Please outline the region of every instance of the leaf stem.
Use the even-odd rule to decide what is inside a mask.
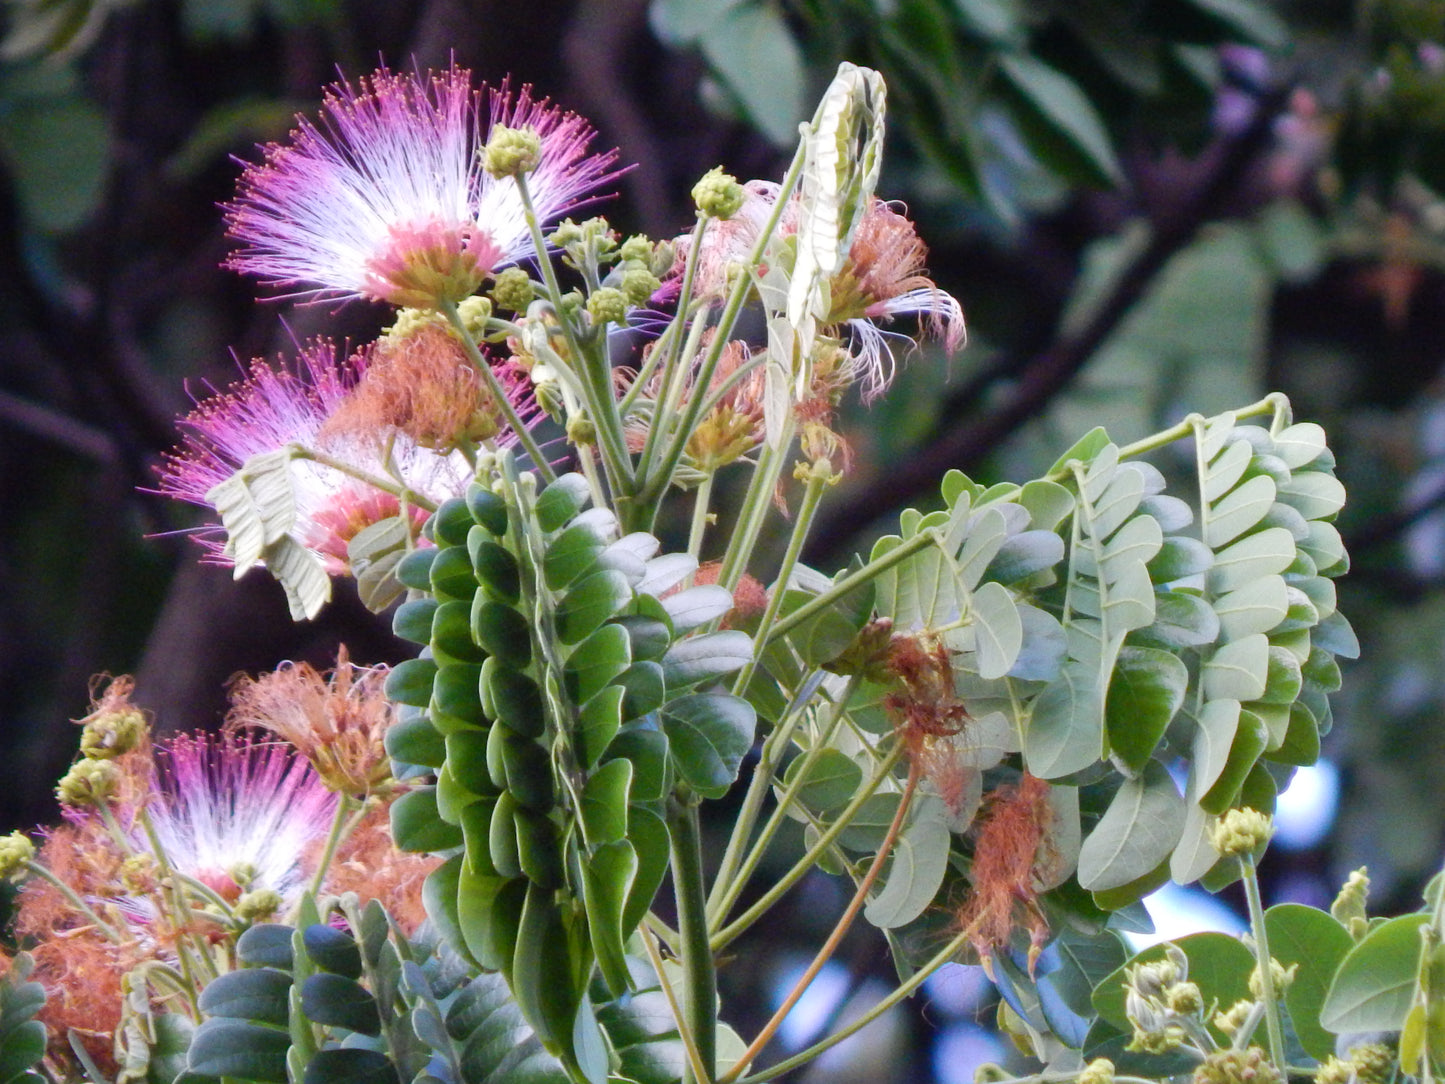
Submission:
[[[122,944],[126,940],[115,928],[103,919],[70,887],[48,869],[34,860],[30,860],[25,863],[26,868],[32,875],[39,876],[61,892],[65,898],[114,944]]]
[[[857,677],[850,681],[835,705],[828,723],[803,756],[793,783],[787,787],[747,855],[746,860],[741,860],[741,850],[748,841],[773,777],[775,766],[820,682],[821,674],[803,685],[788,713],[786,722],[775,730],[765,742],[709,901],[709,919],[715,925],[720,924],[735,904],[775,836],[790,805],[806,780],[808,772],[819,754],[827,748],[846,713],[846,705],[858,683]]]
[[[454,329],[471,363],[481,376],[518,441],[533,462],[535,469],[548,481],[555,479],[555,473],[532,434],[520,417],[503,387],[461,319],[457,306],[453,301],[443,301],[440,310]],[[543,266],[549,266],[544,258]]]
[[[355,800],[349,795],[340,794],[330,830],[309,890],[313,896],[319,897],[325,877],[341,842],[354,828],[365,808],[365,804],[361,803],[353,816],[351,807]]]
[[[1281,1021],[1274,986],[1264,913],[1253,854],[1242,854],[1238,857],[1245,887],[1262,994],[1261,999],[1265,1006],[1265,1014],[1271,1059],[1282,1073],[1287,1066]]]
[[[743,1067],[754,1059],[765,1047],[840,944],[866,900],[869,891],[879,875],[901,830],[918,783],[919,773],[916,768],[910,771],[897,811],[880,846],[847,909],[809,966],[772,1017],[751,1043],[733,1070],[719,1078],[718,1084],[729,1084],[741,1076]]]
[[[288,447],[294,457],[311,461],[339,472],[430,512],[436,511],[437,504],[428,498],[391,479],[365,471],[317,449],[293,442]]]
[[[638,930],[650,961],[657,975],[660,987],[670,1007],[694,1077],[702,1084],[708,1080],[694,1036],[670,982],[665,974],[664,962],[658,949],[654,932],[645,925]]]
[[[707,1084],[714,1079],[716,1056],[716,1030],[718,1007],[715,964],[708,936],[699,815],[696,803],[675,800],[668,822],[671,847],[671,869],[674,882],[684,982],[683,1016],[692,1032],[697,1050],[696,1084]]]

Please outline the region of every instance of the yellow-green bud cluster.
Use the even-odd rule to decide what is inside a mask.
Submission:
[[[1351,873],[1330,908],[1331,915],[1347,928],[1354,940],[1361,940],[1368,931],[1368,917],[1366,908],[1368,900],[1370,881],[1364,866]]]
[[[644,266],[636,266],[624,269],[621,279],[621,290],[630,305],[640,305],[648,301],[661,285],[660,279]]]
[[[123,710],[100,712],[88,719],[83,729],[80,746],[83,756],[96,759],[107,759],[119,756],[136,748],[147,735],[148,725],[142,712],[134,708],[127,708]]]
[[[1255,1008],[1255,1002],[1247,1000],[1239,1000],[1227,1010],[1216,1013],[1212,1021],[1215,1027],[1225,1034],[1232,1036],[1242,1028]]]
[[[1128,1049],[1157,1054],[1166,1053],[1178,1047],[1187,1035],[1186,1021],[1199,1024],[1204,1002],[1197,985],[1188,981],[1188,959],[1176,945],[1166,945],[1164,958],[1134,965],[1125,971],[1126,1013],[1134,1029]]]
[[[237,918],[246,922],[255,922],[273,917],[279,912],[284,902],[280,894],[273,889],[262,888],[243,893],[236,902],[233,909]]]
[[[573,445],[590,445],[595,444],[597,435],[595,423],[585,415],[577,414],[570,417],[567,422],[566,429],[567,438]]]
[[[1298,964],[1293,964],[1287,969],[1277,960],[1270,958],[1270,972],[1273,993],[1277,999],[1291,985],[1298,970]],[[1252,971],[1249,978],[1249,989],[1252,997],[1261,1001],[1265,996],[1259,967],[1257,965]]]
[[[1250,808],[1230,809],[1216,822],[1211,831],[1210,838],[1211,845],[1223,858],[1238,857],[1254,853],[1268,841],[1273,833],[1272,820],[1268,815]]]
[[[1350,1061],[1359,1084],[1388,1084],[1394,1075],[1396,1059],[1396,1051],[1389,1046],[1381,1043],[1365,1043],[1354,1047],[1350,1053]]]
[[[649,238],[641,234],[631,236],[624,241],[620,247],[618,255],[623,263],[634,262],[649,266],[655,249]]]
[[[486,324],[492,313],[492,302],[482,295],[472,295],[457,304],[458,314],[464,328],[474,341],[482,338],[486,330]]]
[[[1331,1056],[1316,1069],[1315,1084],[1350,1084],[1354,1074],[1354,1067],[1350,1062]]]
[[[156,888],[158,877],[158,862],[154,855],[144,852],[138,852],[129,856],[122,862],[119,872],[120,883],[127,893],[137,896],[148,894]]]
[[[520,175],[532,171],[539,164],[541,155],[541,139],[536,130],[530,126],[515,128],[496,124],[483,151],[483,166],[490,175],[497,178]]]
[[[33,861],[36,851],[33,842],[22,833],[17,831],[0,838],[0,879],[15,881],[24,876],[27,871],[29,863]]]
[[[515,312],[524,312],[535,296],[534,286],[529,274],[520,267],[511,267],[502,271],[496,276],[491,293],[492,299],[499,309]]]
[[[587,309],[594,322],[599,324],[624,322],[628,305],[627,297],[622,291],[612,287],[600,287],[593,291],[587,301]]]
[[[1256,1046],[1241,1050],[1227,1048],[1210,1053],[1202,1063],[1194,1069],[1193,1084],[1283,1084],[1283,1077],[1261,1049]]]
[[[397,310],[394,322],[384,330],[383,336],[392,343],[400,343],[428,327],[439,323],[439,316],[434,311],[408,307],[404,307]]]
[[[73,806],[89,806],[103,804],[113,796],[120,782],[120,771],[113,761],[86,757],[77,762],[60,781],[56,790],[57,797],[62,804]]]
[[[736,214],[741,207],[744,199],[744,189],[737,179],[718,167],[705,174],[693,187],[691,194],[699,212],[710,217],[726,220]]]
[[[1109,1058],[1098,1058],[1089,1062],[1077,1077],[1078,1084],[1113,1084],[1115,1073],[1115,1065]]]

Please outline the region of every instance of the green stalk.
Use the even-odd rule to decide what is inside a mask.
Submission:
[[[555,479],[555,474],[535,439],[514,408],[505,390],[465,326],[454,302],[443,301],[440,310],[456,332],[468,357],[485,382],[492,396],[496,401],[507,423],[532,461],[536,470],[548,481]]]
[[[676,420],[688,383],[689,359],[696,356],[706,329],[709,306],[703,303],[694,315],[679,360],[674,362],[670,356],[677,351],[669,350],[668,367],[662,370],[662,384],[654,401],[643,449],[639,457],[639,472],[642,482],[640,486],[645,496],[655,488],[659,497],[666,484],[653,487],[654,474],[653,467],[658,455],[657,448],[659,441],[665,439],[664,430],[674,437],[680,429]],[[693,399],[697,398],[707,390],[702,380],[702,366],[694,380]],[[684,444],[691,434],[690,428],[685,431]]]
[[[804,855],[787,873],[780,878],[736,920],[718,932],[712,939],[713,951],[719,951],[742,934],[814,867],[822,856],[850,824],[864,803],[871,798],[883,781],[891,772],[902,753],[901,747],[895,747],[872,777]]]
[[[708,525],[710,500],[715,476],[714,472],[708,472],[696,489],[693,513],[687,550],[689,555],[696,559],[700,557],[703,539]]]
[[[806,487],[777,576],[775,588],[770,594],[755,637],[759,643],[768,643],[770,630],[776,621],[786,593],[786,588],[800,557],[824,491],[838,476],[833,474],[830,467],[814,464],[808,471]],[[761,653],[756,650],[736,677],[732,691],[734,695],[742,695],[755,674]]]
[[[848,1024],[802,1051],[761,1071],[738,1079],[733,1084],[763,1084],[810,1062],[822,1053],[852,1036],[909,996],[936,970],[956,957],[969,943],[968,934],[960,933],[907,980]],[[1009,1084],[1022,1084],[1026,1081],[1036,1084],[1062,1084],[1077,1078],[1078,1073],[1061,1073],[1014,1080]],[[1115,1084],[1158,1084],[1116,1075]]]
[[[698,374],[697,385],[705,393],[693,397],[664,457],[662,470],[647,473],[641,488],[643,501],[656,500],[668,485],[688,439],[703,409],[706,391],[744,303],[752,288],[750,276],[741,275],[733,286],[718,322],[713,341]],[[801,143],[781,183],[772,212],[760,231],[745,266],[749,268],[757,267],[799,179],[805,159],[805,147]],[[779,445],[786,445],[791,439],[791,423]],[[724,586],[731,587],[735,581],[719,579]],[[681,303],[688,303],[689,296],[685,294]],[[750,539],[746,553],[750,553],[752,543]]]
[[[918,783],[920,773],[916,768],[911,771],[897,811],[880,846],[847,909],[792,990],[746,1050],[735,1068],[720,1078],[717,1084],[728,1084],[742,1074],[744,1067],[762,1051],[835,951],[863,906],[869,891],[879,875],[901,830]]]
[[[684,983],[683,1016],[692,1032],[697,1049],[698,1069],[688,1074],[697,1078],[693,1084],[707,1084],[715,1076],[718,1003],[715,966],[708,936],[699,818],[696,804],[677,803],[669,819],[671,850],[671,869],[674,881]]]
[[[856,676],[851,679],[834,707],[828,722],[797,765],[796,777],[785,790],[746,857],[735,870],[734,841],[739,841],[738,851],[750,835],[764,796],[772,779],[775,761],[791,738],[795,725],[794,720],[801,718],[801,707],[791,717],[787,726],[778,728],[766,741],[726,854],[723,868],[729,872],[725,882],[721,869],[709,902],[709,918],[712,925],[719,925],[735,904],[782,825],[798,792],[806,782],[811,767],[831,742],[846,713],[846,706],[859,680]],[[756,792],[758,800],[749,808]]]
[[[362,802],[354,816],[349,816],[351,804],[355,801],[349,795],[340,794],[329,834],[310,887],[311,896],[319,897],[326,874],[340,844],[355,826],[366,806]]]
[[[841,579],[832,587],[777,621],[757,646],[758,650],[812,618],[839,599],[888,570],[938,542],[937,536],[931,532],[925,532],[906,540],[883,556]]]
[[[611,383],[610,361],[605,357],[606,339],[605,330],[598,336],[603,354],[590,359],[596,364],[587,365],[588,356],[571,322],[562,313],[562,292],[555,268],[547,255],[546,244],[525,177],[518,174],[515,180],[538,257],[538,263],[568,346],[577,363],[583,365],[585,380],[590,393],[590,412],[599,435],[604,465],[615,496],[626,499],[632,496],[634,477],[632,462],[626,449],[621,420]]]
[[[809,680],[796,695],[777,726],[763,742],[758,764],[753,771],[745,797],[731,830],[728,844],[708,898],[708,914],[710,925],[716,925],[724,919],[741,891],[741,885],[737,883],[739,866],[771,784],[775,767],[801,718],[807,700],[816,692],[817,681]]]
[[[742,506],[719,571],[718,583],[730,590],[735,588],[753,553],[775,491],[796,426],[790,411],[783,422],[783,430],[777,445],[768,445],[763,448],[748,487]]]
[[[678,1036],[684,1047],[694,1079],[701,1084],[709,1084],[709,1077],[703,1065],[696,1041],[685,1015],[665,971],[664,962],[655,942],[655,935],[649,927],[644,926],[640,929],[641,939],[658,979],[660,987],[672,1013],[678,1032]]]
[[[1276,1067],[1283,1071],[1287,1066],[1281,1021],[1274,987],[1264,914],[1253,854],[1243,854],[1238,857],[1245,886],[1257,964],[1259,972],[1271,1057]]]

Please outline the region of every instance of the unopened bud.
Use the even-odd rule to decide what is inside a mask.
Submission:
[[[17,831],[0,838],[0,879],[15,881],[26,875],[28,865],[34,858],[36,852],[33,842],[21,832]]]
[[[744,189],[735,178],[718,167],[705,174],[692,189],[691,195],[699,211],[704,214],[719,219],[729,219],[740,209],[744,200]]]
[[[974,1084],[999,1084],[1012,1078],[1001,1066],[991,1062],[984,1062],[975,1067],[973,1078]]]
[[[640,305],[648,301],[661,285],[661,281],[646,268],[641,266],[624,270],[621,281],[621,290],[631,305]]]
[[[233,907],[236,917],[243,921],[254,922],[272,917],[280,910],[284,902],[280,894],[273,889],[262,888],[243,893],[237,900]]]
[[[595,444],[597,435],[595,422],[583,415],[574,415],[568,419],[566,427],[567,440],[575,445],[590,445]]]
[[[154,855],[144,852],[139,852],[129,856],[122,862],[119,872],[120,883],[127,893],[136,896],[146,895],[156,889],[158,882],[158,863]]]
[[[596,324],[622,323],[625,319],[628,304],[626,295],[620,290],[610,287],[598,287],[587,300],[587,310]]]
[[[1315,1084],[1349,1084],[1354,1074],[1354,1068],[1348,1061],[1344,1061],[1331,1055],[1317,1069],[1315,1075]]]
[[[57,786],[56,793],[59,800],[63,805],[78,806],[100,805],[114,795],[120,780],[120,771],[113,761],[86,757],[73,765]]]
[[[622,262],[636,261],[643,264],[649,264],[653,254],[653,243],[645,236],[640,234],[629,237],[621,244],[618,255]]]
[[[1370,885],[1366,867],[1361,867],[1351,873],[1330,907],[1330,914],[1349,929],[1357,920],[1367,923],[1368,918],[1366,909]]]
[[[1166,990],[1165,1005],[1170,1011],[1183,1016],[1195,1015],[1203,1010],[1203,1001],[1201,991],[1194,982],[1178,982]]]
[[[483,165],[487,172],[494,177],[516,176],[532,171],[540,163],[541,151],[541,139],[535,128],[528,126],[513,128],[503,125],[496,125],[483,151]]]
[[[1227,1010],[1215,1014],[1212,1021],[1215,1027],[1227,1035],[1232,1036],[1245,1024],[1254,1008],[1255,1003],[1247,1000],[1238,1000]]]
[[[1271,958],[1270,963],[1270,974],[1273,993],[1277,998],[1291,985],[1298,970],[1298,964],[1293,964],[1287,969],[1277,960]],[[1265,996],[1259,967],[1257,965],[1251,972],[1249,980],[1249,989],[1252,997],[1261,1001]]]
[[[535,292],[531,278],[526,271],[518,267],[510,267],[500,272],[496,277],[491,292],[491,296],[497,307],[504,310],[515,312],[524,312],[534,298]]]
[[[1272,820],[1268,815],[1250,808],[1230,809],[1216,822],[1211,831],[1210,838],[1211,845],[1223,858],[1236,857],[1252,854],[1268,841],[1272,834]]]
[[[1283,1084],[1283,1077],[1259,1047],[1250,1047],[1244,1050],[1228,1048],[1212,1052],[1193,1072],[1193,1084]]]
[[[1109,1058],[1095,1058],[1080,1073],[1077,1079],[1078,1084],[1113,1084],[1115,1069],[1114,1063]]]
[[[1395,1051],[1390,1047],[1381,1043],[1364,1043],[1353,1048],[1350,1053],[1350,1063],[1360,1084],[1386,1084],[1393,1078],[1396,1059]]]
[[[492,303],[486,296],[474,295],[464,299],[457,305],[458,315],[467,333],[474,340],[480,340],[486,331],[486,324],[492,313]]]
[[[86,721],[82,734],[80,746],[82,754],[86,757],[97,759],[107,759],[119,756],[136,748],[145,738],[148,727],[143,713],[134,707],[118,711],[98,712]]]

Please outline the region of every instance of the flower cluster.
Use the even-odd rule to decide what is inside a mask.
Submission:
[[[236,683],[231,732],[223,736],[181,734],[153,744],[145,716],[130,703],[132,681],[120,677],[109,684],[83,721],[82,755],[59,788],[64,819],[37,848],[19,833],[0,842],[5,877],[23,881],[15,912],[15,934],[36,961],[33,977],[46,988],[47,1001],[38,1018],[48,1027],[56,1064],[69,1064],[72,1034],[100,1066],[116,1064],[127,991],[147,991],[164,1000],[177,994],[167,975],[203,976],[234,966],[234,941],[252,923],[287,916],[308,886],[382,900],[403,928],[414,929],[422,917],[420,886],[436,860],[398,852],[391,841],[386,800],[396,792],[381,739],[392,709],[381,692],[379,673],[352,668],[344,652],[328,681],[307,666],[285,666],[277,673]],[[262,740],[250,725],[266,726],[294,744]],[[378,795],[365,805],[347,806],[347,794]],[[335,829],[342,829],[333,854],[326,849]]]

